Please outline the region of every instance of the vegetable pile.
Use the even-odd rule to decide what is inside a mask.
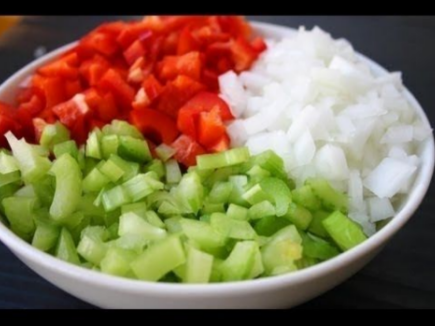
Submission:
[[[0,153],[0,188],[1,210],[12,230],[34,246],[68,262],[115,275],[144,280],[198,283],[244,280],[280,274],[301,269],[330,258],[353,247],[366,239],[360,227],[347,217],[347,196],[336,191],[324,179],[311,179],[298,189],[286,175],[282,159],[270,150],[251,157],[246,146],[218,153],[198,156],[198,164],[182,174],[178,162],[172,158],[174,151],[164,144],[155,149],[160,158],[152,158],[147,142],[136,128],[122,121],[114,120],[111,124],[91,132],[84,146],[79,149],[74,141],[69,140],[68,130],[59,123],[47,125],[41,134],[41,145],[32,145],[8,132],[5,136],[12,150],[12,155],[5,150]],[[49,152],[54,153],[54,159],[50,161]]]
[[[175,146],[189,142],[192,153],[183,153],[176,156],[184,165],[192,165],[197,154],[207,152],[218,152],[228,148],[229,142],[224,122],[233,118],[225,102],[217,96],[219,75],[231,69],[238,72],[248,69],[265,47],[262,38],[253,38],[250,25],[241,17],[231,16],[149,16],[140,21],[105,23],[82,38],[76,46],[54,61],[38,69],[24,89],[19,90],[17,97],[17,109],[0,103],[0,146],[7,146],[3,135],[10,130],[18,137],[24,136],[29,142],[38,142],[43,127],[58,120],[70,130],[73,139],[82,144],[93,127],[101,127],[115,119],[131,121],[147,138],[158,145],[162,142],[169,145],[175,141]]]

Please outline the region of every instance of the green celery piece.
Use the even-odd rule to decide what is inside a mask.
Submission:
[[[79,166],[76,160],[70,154],[65,154],[55,161],[50,171],[56,177],[56,188],[53,201],[50,207],[50,215],[54,220],[59,221],[68,217],[77,209],[80,201],[82,190],[82,174]]]
[[[44,176],[37,182],[32,183],[32,186],[36,195],[42,206],[49,206],[52,204],[55,193],[56,179],[53,175],[48,174]]]
[[[130,212],[134,213],[139,216],[144,217],[146,217],[145,216],[147,212],[147,206],[146,202],[138,202],[136,203],[128,204],[121,207],[121,213],[124,214]]]
[[[33,246],[43,251],[47,252],[56,246],[60,235],[60,228],[54,224],[40,221],[37,221],[37,225],[32,241],[32,246]]]
[[[225,212],[225,208],[224,204],[214,203],[205,202],[202,209],[201,210],[201,214],[209,214],[218,212],[223,213]]]
[[[35,230],[34,216],[34,212],[38,204],[36,198],[20,197],[10,197],[3,199],[2,203],[4,207],[6,217],[10,224],[12,231],[18,234],[22,238],[27,241],[30,241],[32,237]]]
[[[263,179],[271,176],[271,174],[269,171],[262,168],[258,165],[255,165],[250,169],[246,172],[246,174],[251,177],[250,178],[255,180],[257,182],[261,181]]]
[[[220,182],[227,181],[233,176],[240,174],[240,164],[238,165],[221,168],[215,170],[213,169],[201,170],[196,167],[190,167],[188,172],[195,171],[199,174],[205,174],[205,177],[201,176],[205,186],[208,187],[212,187],[215,183]],[[241,175],[246,178],[246,184],[248,179],[246,175]]]
[[[119,223],[117,222],[115,222],[108,227],[107,226],[107,230],[109,234],[109,238],[110,240],[117,239],[118,237]]]
[[[164,189],[164,184],[161,182],[152,178],[151,172],[144,174],[139,174],[129,180],[122,185],[126,192],[133,202],[138,201],[142,199],[156,191]]]
[[[99,225],[104,225],[107,227],[109,227],[115,223],[118,223],[119,221],[119,217],[121,214],[121,210],[119,207],[118,209],[108,212],[105,213],[103,218],[103,222]]]
[[[248,213],[249,220],[257,220],[270,216],[275,216],[276,214],[275,206],[271,203],[269,201],[265,200],[258,203],[254,205],[249,208]]]
[[[67,153],[77,160],[78,160],[79,155],[79,151],[76,142],[72,140],[69,140],[55,144],[53,148],[53,152],[55,156],[56,159],[59,159],[63,154]]]
[[[350,219],[345,215],[339,211],[335,211],[335,212],[328,216],[322,223],[328,233],[337,245],[344,251],[346,251],[365,241],[367,238],[362,230],[360,226]]]
[[[253,266],[250,273],[248,277],[248,279],[254,279],[258,277],[262,274],[263,274],[265,270],[262,258],[261,252],[259,246],[258,247],[257,245],[256,250],[254,257],[254,261]]]
[[[248,218],[248,209],[242,206],[237,205],[233,204],[230,204],[226,212],[227,217],[232,219],[243,220],[247,220]]]
[[[98,160],[93,158],[83,156],[84,161],[84,165],[81,169],[83,170],[83,175],[85,176],[91,172],[97,165],[102,164],[100,163],[105,161]],[[84,155],[83,152],[84,152],[83,149],[85,147],[82,147],[79,151],[79,153],[83,153],[80,155]]]
[[[78,265],[80,264],[80,260],[72,237],[70,232],[66,228],[62,228],[59,238],[55,253],[56,257],[62,260]]]
[[[83,185],[83,190],[85,193],[94,192],[99,192],[108,184],[109,184],[111,180],[96,167],[94,169],[89,172],[89,173],[83,180],[82,187]]]
[[[97,266],[99,266],[102,260],[105,256],[108,248],[106,244],[99,238],[90,236],[85,234],[81,239],[77,247],[77,251],[79,255],[89,262]]]
[[[130,250],[114,247],[108,249],[106,254],[104,258],[100,262],[102,272],[105,273],[118,276],[125,276],[131,269],[130,264],[136,257],[135,252]]]
[[[159,180],[166,176],[166,170],[164,165],[162,161],[158,159],[153,159],[152,161],[148,163],[145,167],[145,171],[148,172],[152,172],[156,173]]]
[[[184,213],[198,213],[203,204],[204,196],[204,188],[201,182],[200,178],[196,172],[191,172],[184,175],[181,180],[176,189],[176,196],[184,211]]]
[[[279,230],[289,225],[291,223],[286,219],[281,217],[271,216],[267,216],[258,220],[254,225],[254,229],[258,235],[265,236],[270,236],[277,232]]]
[[[40,144],[50,150],[53,150],[53,147],[57,144],[70,140],[70,133],[68,129],[58,121],[53,124],[47,124],[44,128],[41,135],[40,140]]]
[[[138,254],[142,253],[144,249],[149,242],[149,241],[138,235],[133,234],[129,234],[118,238],[117,239],[107,243],[109,247],[115,247],[135,252],[137,254]]]
[[[316,211],[320,210],[321,206],[321,202],[314,193],[310,186],[306,185],[303,186],[293,190],[292,193],[292,200],[297,204],[311,211]]]
[[[309,234],[303,234],[302,239],[303,237],[303,253],[304,257],[312,258],[316,259],[325,260],[332,258],[336,256],[340,253],[338,249],[333,245],[326,241],[320,238],[308,233]]]
[[[233,190],[233,184],[227,181],[225,182],[220,181],[222,182],[216,182],[213,186],[207,198],[208,202],[213,203],[228,203],[231,194]]]
[[[179,183],[182,177],[182,175],[178,162],[175,160],[171,159],[165,162],[166,180],[167,183]]]
[[[320,261],[317,259],[306,257],[302,257],[302,258],[296,261],[295,264],[298,270],[304,269],[310,267],[319,263]]]
[[[159,228],[166,228],[166,227],[165,223],[161,220],[157,213],[151,210],[150,210],[145,213],[145,219],[152,225]]]
[[[34,192],[34,187],[31,185],[27,185],[20,188],[16,193],[15,191],[14,196],[19,197],[28,197],[33,198],[31,197],[36,197],[35,190]]]
[[[118,155],[125,160],[140,163],[145,163],[151,161],[152,157],[147,141],[135,138],[128,136],[120,136],[119,139]]]
[[[186,255],[179,237],[175,236],[171,236],[156,243],[146,249],[143,254],[136,258],[130,265],[135,275],[141,280],[158,281],[168,273],[186,262]]]
[[[289,239],[293,242],[295,243],[302,244],[302,238],[297,229],[294,225],[289,225],[281,229],[274,234],[272,236],[269,240],[269,243],[278,242],[282,240],[286,240]]]
[[[241,241],[236,243],[228,258],[222,263],[220,267],[223,281],[238,281],[248,279],[250,276],[256,260],[256,255],[258,248],[258,244],[254,241]]]
[[[51,164],[50,160],[47,157],[48,153],[44,156],[41,151],[37,146],[28,144],[24,139],[18,140],[11,132],[7,132],[5,136],[12,150],[14,156],[18,162],[18,165],[20,169],[23,181],[27,184],[38,181],[40,179],[50,170]]]
[[[118,231],[119,236],[123,236],[129,234],[134,234],[142,236],[144,239],[152,241],[153,240],[158,240],[166,237],[167,233],[164,229],[156,227],[151,224],[141,217],[132,212],[128,212],[120,216],[120,219]]]
[[[118,152],[119,143],[119,139],[118,135],[104,135],[101,139],[101,145],[102,155],[105,159],[109,159],[109,157],[113,154],[117,154]]]
[[[134,126],[125,121],[115,119],[115,120],[112,121],[110,125],[108,125],[104,126],[102,131],[104,135],[109,135],[128,136],[139,139],[143,139],[143,136],[139,130]]]
[[[211,274],[210,277],[210,282],[213,283],[217,283],[222,281],[222,276],[221,267],[224,261],[224,260],[214,257]]]
[[[157,155],[161,160],[165,162],[169,160],[171,157],[175,155],[176,151],[176,150],[171,147],[170,146],[163,143],[156,147],[155,151]]]
[[[124,171],[123,175],[122,176],[122,181],[127,181],[135,176],[139,173],[140,167],[138,163],[133,162],[129,162],[116,155],[111,155],[108,161],[106,162],[110,161],[120,169]]]
[[[93,172],[92,171],[97,170],[109,179],[109,181],[116,182],[120,180],[125,173],[125,170],[113,161],[113,159],[108,159],[103,165],[98,168],[96,166],[88,175]]]
[[[232,191],[229,198],[229,202],[241,206],[245,206],[243,207],[249,206],[249,204],[243,197],[245,194],[245,187],[248,183],[248,177],[245,175],[233,175],[228,178],[228,180],[232,185]]]
[[[264,179],[260,182],[260,186],[262,190],[270,196],[273,200],[275,204],[276,210],[276,215],[279,217],[285,215],[288,209],[288,207],[291,201],[291,194],[290,190],[286,184],[281,180],[277,178],[270,177]]]
[[[77,161],[83,173],[83,175],[86,175],[89,170],[87,170],[86,162],[87,160],[85,156],[85,146],[81,146],[78,150],[77,157]],[[70,153],[70,155],[74,157],[74,155]],[[91,160],[91,158],[88,159]]]
[[[213,213],[210,218],[210,224],[215,230],[223,235],[223,237],[226,237],[239,240],[252,240],[256,238],[256,232],[247,221],[241,220],[232,219],[228,218],[225,214],[221,213]]]
[[[282,240],[268,243],[261,249],[262,259],[266,275],[276,275],[292,271],[296,269],[293,261],[298,260],[302,257],[302,248],[301,244],[293,242],[291,239],[284,239]]]
[[[174,216],[164,220],[164,222],[169,233],[172,234],[178,233],[183,231],[182,224],[181,226],[182,217],[180,216]]]
[[[106,190],[102,189],[101,197],[101,201],[106,212],[110,212],[124,205],[133,202],[127,191],[123,186],[114,186],[116,187]],[[96,200],[98,202],[98,196]]]
[[[99,240],[103,242],[109,239],[110,235],[106,228],[103,226],[90,226],[90,225],[83,229],[83,230],[80,236],[80,239],[83,239],[84,237],[88,237],[92,239]]]
[[[323,220],[325,220],[330,214],[331,213],[321,210],[317,211],[312,214],[312,220],[308,228],[308,231],[320,237],[324,238],[328,238],[329,236],[326,230],[323,225]]]
[[[195,220],[187,219],[180,219],[179,222],[184,233],[188,238],[198,243],[201,249],[208,252],[216,248],[223,247],[227,238],[217,231],[208,223]],[[170,233],[171,231],[169,225],[167,225]],[[167,223],[168,219],[164,221]]]
[[[94,205],[94,202],[97,197],[97,194],[86,194],[81,197],[77,211],[78,211],[91,218],[96,216],[97,217],[103,218],[105,214],[105,212],[103,208],[99,206]]]
[[[259,184],[256,184],[246,191],[241,197],[251,205],[254,205],[263,201],[268,200],[270,199],[272,194],[265,192]]]
[[[172,201],[163,201],[158,208],[157,212],[162,215],[167,217],[175,215],[180,215],[181,213],[181,211],[179,205],[174,204]]]
[[[214,257],[207,253],[201,251],[197,249],[190,245],[187,250],[187,257],[185,265],[185,270],[183,279],[183,283],[208,283],[211,275]]]
[[[11,155],[9,155],[4,152],[0,152],[0,174],[7,174],[15,171],[19,171],[19,165],[17,160]]]
[[[218,153],[201,155],[197,157],[197,165],[199,169],[213,169],[231,166],[246,162],[250,156],[249,149],[246,147],[239,147],[222,152]]]
[[[256,165],[269,172],[271,175],[283,180],[288,180],[288,178],[284,168],[284,163],[281,157],[277,155],[273,150],[268,150],[253,156],[245,163],[243,168],[244,172],[247,172],[251,169]]]
[[[306,230],[310,225],[313,219],[313,217],[309,210],[308,210],[302,206],[300,206],[294,203],[291,203],[288,208],[287,212],[283,217],[287,219],[297,227],[302,230]]]
[[[14,171],[12,172],[6,173],[4,174],[0,173],[0,188],[4,186],[13,183],[22,181],[21,180],[21,175],[20,171]]]
[[[2,203],[3,199],[6,198],[13,196],[15,196],[14,195],[20,187],[21,186],[17,183],[11,183],[13,184],[9,184],[2,187],[0,187],[0,213],[3,213],[5,216],[5,212],[4,207]]]
[[[348,212],[347,211],[348,199],[346,195],[336,190],[329,184],[327,180],[321,179],[313,179],[315,178],[306,180],[305,184],[311,187],[311,188],[316,195],[321,201],[324,207],[328,210],[333,211],[338,210],[344,213]]]
[[[101,159],[103,158],[102,153],[100,141],[101,137],[102,139],[102,134],[100,130],[96,127],[89,135],[86,143],[85,152],[86,157],[89,157],[97,159]]]

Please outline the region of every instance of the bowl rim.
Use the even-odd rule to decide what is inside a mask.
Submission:
[[[35,265],[41,265],[46,269],[62,274],[72,279],[79,279],[87,284],[115,289],[120,288],[135,293],[146,292],[152,294],[179,296],[187,294],[192,295],[217,295],[231,291],[237,291],[241,293],[275,289],[317,278],[344,267],[382,246],[409,220],[422,201],[430,185],[434,169],[435,159],[434,133],[424,142],[426,160],[422,160],[412,189],[403,207],[392,219],[389,223],[361,244],[331,259],[302,270],[286,274],[251,280],[201,284],[163,283],[129,279],[110,275],[88,269],[68,263],[35,248],[17,236],[0,222],[0,240],[19,258],[24,257]],[[73,42],[56,49],[33,61],[19,70],[0,85],[0,95],[6,92],[9,87],[16,86],[42,64],[51,60],[76,44],[78,42]],[[290,27],[267,23],[251,21],[255,30],[272,35],[290,35],[297,30]],[[404,87],[405,96],[424,122],[430,126],[430,122],[420,104],[410,92]],[[388,71],[372,60],[356,52],[359,57],[377,74],[384,74]]]

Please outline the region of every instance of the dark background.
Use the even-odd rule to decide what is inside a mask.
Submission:
[[[435,186],[433,182],[425,199],[418,211],[408,223],[373,261],[351,279],[325,294],[300,306],[300,308],[435,308],[435,248],[434,244],[435,224],[434,210]],[[297,28],[300,24],[310,28],[317,25],[329,32],[336,38],[343,37],[351,41],[355,49],[373,59],[389,70],[399,70],[403,72],[404,82],[425,109],[433,127],[435,123],[435,17],[415,16],[400,17],[368,16],[285,16],[261,17],[255,16],[250,18],[260,21],[270,22]],[[33,54],[36,48],[42,45],[49,51],[76,39],[103,21],[128,18],[117,16],[32,17],[28,16],[0,37],[0,82],[34,59]],[[77,299],[58,289],[34,273],[22,263],[4,246],[0,243],[0,308],[93,308],[92,306]]]

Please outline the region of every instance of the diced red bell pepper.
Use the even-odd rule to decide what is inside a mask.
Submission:
[[[100,55],[95,55],[93,58],[83,61],[81,65],[79,70],[81,74],[87,82],[89,86],[95,86],[100,80],[104,74],[109,68],[110,64],[105,58]]]
[[[44,101],[38,96],[37,95],[33,95],[30,99],[30,100],[19,105],[19,108],[28,112],[32,117],[35,116],[44,109],[45,105]]]
[[[110,122],[118,116],[119,112],[114,98],[112,94],[111,93],[107,93],[102,96],[102,97],[101,101],[98,107],[98,112],[97,116],[98,116],[100,120],[106,123]]]
[[[171,144],[171,147],[175,149],[176,153],[175,152],[174,158],[179,162],[188,167],[196,165],[196,156],[207,153],[202,146],[201,146],[194,140],[190,137],[183,134],[178,137],[176,141]]]
[[[8,143],[5,137],[3,136],[9,131],[11,131],[15,136],[20,137],[18,130],[21,129],[18,127],[20,127],[15,120],[5,115],[0,112],[0,147],[2,147],[9,148]]]
[[[65,88],[66,98],[69,99],[73,97],[75,95],[83,91],[80,80],[78,79],[74,80],[68,81],[65,82]]]
[[[80,145],[85,143],[88,137],[89,131],[89,127],[91,126],[87,126],[87,124],[85,118],[79,115],[73,125],[69,127],[71,134],[71,138],[73,139]]]
[[[134,22],[130,23],[121,31],[116,40],[118,44],[120,44],[123,49],[127,49],[135,40],[140,39],[143,41],[153,36],[153,32],[150,30],[148,25],[141,22]]]
[[[194,52],[190,52],[180,56],[166,56],[159,64],[159,78],[163,80],[171,80],[175,78],[179,75],[184,75],[198,81],[200,80],[201,74],[202,65],[201,54],[195,51]]]
[[[198,142],[207,149],[212,146],[218,142],[226,132],[226,128],[223,122],[221,117],[219,108],[215,105],[209,112],[205,111],[201,112],[199,116],[198,123],[198,130],[197,128],[198,136]]]
[[[255,39],[251,41],[251,47],[256,51],[259,53],[260,53],[266,50],[267,48],[267,46],[263,38],[261,37],[256,37]]]
[[[166,114],[160,111],[153,109],[148,109],[147,108],[140,110],[135,110],[131,111],[130,116],[130,122],[134,125],[147,137],[158,144],[162,142],[169,145],[176,139],[179,133],[177,129],[175,120]]]
[[[238,39],[232,42],[231,46],[232,58],[234,62],[235,66],[235,71],[240,72],[249,69],[253,63],[258,57],[259,53],[253,49],[249,43],[243,38],[239,37]]]
[[[180,36],[180,32],[179,31],[175,31],[171,33],[164,39],[164,41],[162,45],[162,51],[164,55],[175,55],[177,54],[177,50],[178,42]]]
[[[40,141],[40,139],[44,129],[47,125],[47,123],[44,119],[40,118],[34,118],[32,121],[35,138],[35,140],[38,144]]]
[[[85,100],[85,95],[81,94],[78,94],[71,99],[65,102],[59,104],[55,106],[52,110],[63,124],[70,128],[73,127],[78,120],[87,116],[91,113],[90,109],[88,105]]]
[[[64,81],[60,78],[56,77],[44,77],[40,75],[36,74],[32,80],[32,85],[43,93],[45,97],[45,108],[51,108],[56,105],[66,100],[67,97],[65,93]]]
[[[204,85],[188,77],[183,75],[179,75],[176,79],[166,84],[162,92],[157,104],[157,108],[175,118],[177,117],[178,111],[184,104],[196,94],[201,91],[205,89]]]
[[[246,40],[250,38],[252,31],[251,27],[242,16],[232,16],[226,15],[228,16],[218,16],[217,19],[223,32],[231,34],[234,38],[241,37]]]
[[[40,68],[37,72],[44,76],[49,77],[59,77],[67,79],[75,79],[78,77],[79,73],[78,68],[70,65],[65,61],[61,59],[55,61]]]
[[[208,90],[218,93],[219,91],[218,74],[215,72],[209,69],[204,69],[203,73],[202,78],[203,83],[207,86]]]
[[[183,55],[190,52],[194,51],[198,51],[200,48],[199,42],[193,37],[190,24],[189,26],[184,27],[180,34],[178,41],[177,48],[177,55]]]
[[[122,78],[118,72],[113,69],[109,69],[104,75],[100,81],[99,84],[101,88],[106,90],[112,92],[113,95],[118,105],[127,110],[131,108],[132,103],[135,97],[135,90]]]
[[[101,129],[103,128],[106,123],[103,121],[95,119],[91,119],[89,123],[89,125],[88,130],[91,131],[96,128]]]
[[[146,48],[142,43],[141,41],[137,40],[136,39],[123,53],[123,55],[126,61],[130,66],[134,64],[136,60],[144,56],[145,56],[146,52],[147,52]]]
[[[87,47],[92,49],[106,56],[111,57],[115,55],[120,49],[120,48],[114,37],[108,34],[99,32],[95,32],[89,34],[81,39],[80,43],[83,47]]]
[[[119,36],[128,25],[126,22],[120,21],[116,21],[114,22],[104,23],[95,29],[95,32],[100,32],[105,34],[109,34],[111,36],[115,38]]]
[[[231,112],[226,102],[217,95],[209,92],[201,92],[188,101],[179,111],[178,115],[177,124],[178,129],[183,133],[190,136],[194,139],[198,139],[198,133],[197,129],[199,116],[201,112],[208,112],[216,108],[218,109],[221,119],[225,121],[233,119]]]
[[[155,75],[148,75],[148,77],[144,80],[143,85],[143,87],[145,91],[150,103],[153,103],[163,91],[163,87],[159,81],[153,76]]]
[[[230,146],[230,140],[229,136],[225,133],[216,143],[206,149],[210,152],[220,152],[228,150]]]
[[[226,42],[230,40],[231,39],[231,35],[227,33],[223,33],[219,31],[214,30],[211,26],[203,26],[203,27],[195,31],[194,34],[195,38],[202,44],[207,47],[210,44],[217,42]]]

